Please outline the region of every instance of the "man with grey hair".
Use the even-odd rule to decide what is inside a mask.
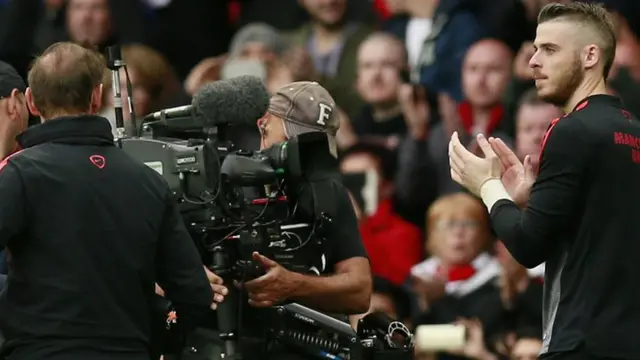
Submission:
[[[252,23],[241,28],[234,36],[231,43],[229,53],[231,58],[258,55],[263,60],[268,60],[261,57],[266,55],[270,56],[281,56],[288,48],[288,44],[283,38],[277,30],[269,25],[262,23]]]

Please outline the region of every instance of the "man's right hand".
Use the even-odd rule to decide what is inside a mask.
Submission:
[[[426,92],[424,88],[420,86],[415,86],[411,84],[401,84],[398,93],[398,100],[403,112],[404,118],[411,137],[420,139],[426,137],[430,118],[430,107],[426,96]]]
[[[224,301],[224,297],[228,294],[228,290],[223,284],[223,279],[217,275],[212,272],[205,266],[204,268],[208,279],[212,289],[214,293],[213,301],[211,305],[211,309],[214,310],[217,308],[217,304]]]
[[[224,297],[228,294],[228,290],[223,284],[223,279],[217,275],[212,272],[205,266],[204,269],[214,294],[213,300],[211,305],[211,309],[214,310],[217,308],[217,304],[224,301]],[[155,287],[155,293],[160,296],[165,297],[164,291],[156,282]]]
[[[523,165],[516,155],[501,139],[495,138],[489,138],[489,142],[494,152],[502,164],[501,175],[502,182],[506,190],[518,207],[522,208],[525,207],[529,199],[530,191],[536,177],[536,170],[537,166],[531,156],[527,155]]]

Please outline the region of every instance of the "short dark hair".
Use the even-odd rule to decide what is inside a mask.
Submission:
[[[599,45],[602,51],[604,64],[603,75],[606,79],[613,64],[616,48],[616,30],[612,15],[600,4],[580,2],[571,2],[567,4],[551,3],[542,8],[538,16],[538,24],[554,20],[567,20],[586,24],[590,26],[600,34],[602,42]]]
[[[28,75],[28,82],[32,92],[35,105],[42,117],[47,118],[61,112],[88,112],[91,106],[92,94],[93,90],[102,83],[104,72],[106,65],[104,58],[98,53],[92,49],[68,42],[59,42],[48,47],[35,62]]]

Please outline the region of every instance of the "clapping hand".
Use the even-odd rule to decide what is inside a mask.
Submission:
[[[423,87],[410,84],[401,84],[398,93],[398,100],[403,112],[405,121],[411,136],[415,138],[423,138],[427,133],[430,120],[430,107],[427,98],[425,89]]]
[[[483,360],[494,360],[498,358],[492,354],[486,349],[484,341],[484,333],[482,323],[477,319],[457,319],[456,324],[465,326],[467,333],[467,340],[463,349],[459,351],[451,351],[451,354],[463,356],[470,359]]]
[[[531,187],[535,181],[537,169],[537,160],[528,155],[524,158],[524,164],[522,164],[516,155],[501,139],[495,138],[489,138],[489,142],[495,154],[501,163],[501,179],[504,186],[508,193],[516,204],[520,207],[524,207],[528,201]]]
[[[491,179],[501,179],[501,163],[488,141],[481,133],[477,137],[477,143],[485,157],[483,158],[477,156],[465,148],[460,141],[457,132],[454,132],[449,143],[449,159],[451,176],[454,181],[466,188],[476,196],[480,196],[480,189],[485,182]]]
[[[276,262],[254,251],[252,255],[254,261],[261,265],[264,269],[266,273],[259,277],[244,284],[249,296],[249,305],[256,307],[269,307],[283,302],[291,297],[295,290],[297,285],[294,279],[294,274],[280,265]]]

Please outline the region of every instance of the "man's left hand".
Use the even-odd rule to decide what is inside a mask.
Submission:
[[[249,296],[249,305],[256,307],[269,307],[275,305],[284,301],[291,297],[295,290],[297,285],[294,279],[294,274],[274,261],[254,251],[252,255],[254,261],[262,265],[266,273],[260,277],[245,283],[245,287]]]
[[[485,157],[483,158],[476,156],[464,147],[460,141],[457,132],[454,132],[449,143],[449,160],[451,171],[451,176],[454,181],[466,188],[476,196],[480,196],[480,189],[485,182],[491,179],[500,179],[501,173],[501,163],[492,149],[486,138],[481,133],[477,137],[477,144]]]

